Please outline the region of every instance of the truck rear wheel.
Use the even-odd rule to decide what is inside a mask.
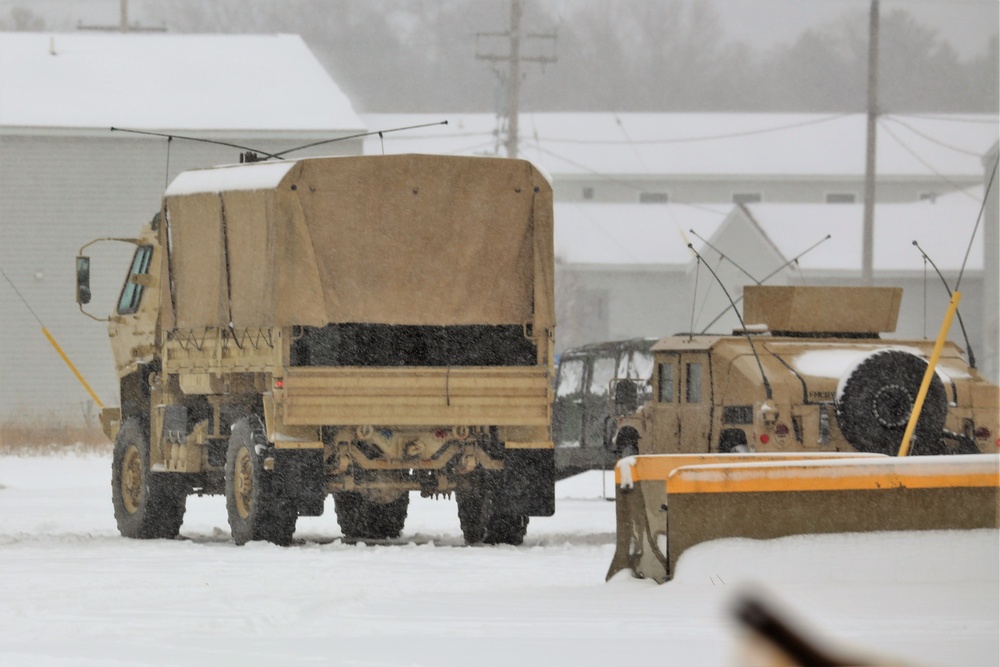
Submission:
[[[296,505],[278,497],[274,490],[270,471],[265,470],[264,461],[268,444],[258,419],[254,417],[249,419],[245,418],[235,424],[228,444],[225,471],[225,482],[228,516],[233,538],[237,545],[242,545],[249,541],[264,540],[280,545],[287,545],[291,543],[297,517]]]
[[[405,493],[397,499],[389,503],[379,503],[369,499],[357,492],[339,492],[334,494],[337,519],[344,536],[349,539],[392,539],[399,536],[403,528],[408,511],[409,494]]]
[[[112,498],[115,516],[120,534],[125,537],[141,539],[174,538],[178,535],[185,511],[187,490],[175,474],[154,472],[150,470],[149,440],[139,419],[134,417],[124,420],[116,440],[112,463]]]
[[[529,520],[528,516],[505,513],[499,501],[500,493],[496,487],[500,476],[483,473],[475,473],[468,476],[456,492],[459,520],[466,544],[501,544],[520,545],[523,541]]]

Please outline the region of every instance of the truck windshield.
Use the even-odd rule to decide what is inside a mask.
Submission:
[[[144,245],[137,248],[127,277],[121,293],[116,312],[121,315],[136,313],[142,298],[143,286],[134,281],[133,276],[148,274],[153,249],[151,245]]]

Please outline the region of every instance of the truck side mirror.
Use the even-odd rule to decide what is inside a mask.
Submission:
[[[626,379],[615,382],[614,393],[614,416],[625,416],[633,414],[638,409],[638,385],[632,380]]]
[[[85,256],[76,256],[76,302],[82,306],[89,303],[91,299],[90,276],[90,258]]]

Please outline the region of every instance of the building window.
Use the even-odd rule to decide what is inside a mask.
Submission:
[[[852,204],[856,202],[856,196],[851,193],[830,193],[826,195],[826,203],[831,204]]]
[[[592,200],[594,197],[594,187],[583,187],[582,190],[582,198],[585,200]]]
[[[664,192],[640,192],[639,197],[639,203],[650,204],[664,204],[668,203],[669,199],[668,193]]]
[[[762,193],[734,193],[732,196],[732,200],[734,204],[746,204],[759,203],[763,200]]]

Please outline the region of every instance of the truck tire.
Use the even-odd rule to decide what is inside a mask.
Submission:
[[[277,497],[270,472],[264,469],[264,461],[268,444],[258,417],[240,419],[233,427],[227,450],[225,470],[225,481],[227,512],[232,536],[237,545],[242,545],[249,541],[264,540],[283,546],[291,543],[297,517],[296,503]]]
[[[150,471],[150,447],[148,437],[140,419],[132,417],[125,420],[118,434],[113,452],[112,469],[112,498],[115,516],[120,534],[125,537],[140,539],[171,539],[178,536],[186,506],[187,489],[176,474]]]
[[[523,541],[529,520],[529,516],[504,513],[497,502],[499,494],[495,486],[500,476],[483,473],[474,473],[467,477],[456,492],[459,520],[466,544],[501,544],[520,545]]]
[[[409,494],[405,493],[397,499],[389,503],[379,503],[369,499],[357,492],[339,492],[334,494],[335,507],[338,523],[345,537],[349,539],[392,539],[398,537],[402,530],[407,516],[409,501]]]
[[[894,456],[898,453],[913,405],[928,365],[924,359],[902,350],[882,350],[871,355],[841,380],[838,387],[836,409],[838,424],[842,433],[850,444],[860,451]],[[925,455],[943,453],[943,436],[947,410],[947,395],[940,377],[934,373],[914,433],[914,444],[910,453]]]

